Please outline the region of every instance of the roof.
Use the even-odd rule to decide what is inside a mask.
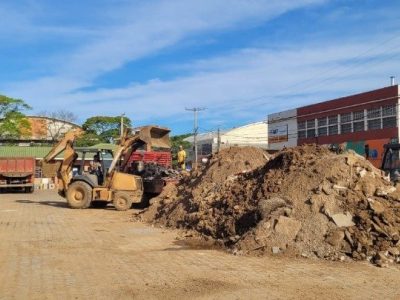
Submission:
[[[64,123],[69,124],[74,127],[76,127],[82,129],[82,126],[79,125],[75,123],[68,121],[55,118],[44,116],[27,115],[26,118],[31,119],[45,119],[49,120],[56,121]]]
[[[0,157],[34,157],[37,159],[43,159],[50,151],[53,148],[49,146],[18,146],[15,145],[11,146],[0,146]],[[87,153],[85,157],[88,159],[92,159],[95,153]],[[61,154],[57,155],[56,159],[63,159],[63,151]],[[96,150],[96,146],[95,148],[89,148],[91,149]],[[79,154],[79,148],[77,148],[78,152]],[[105,149],[107,148],[102,148]],[[79,161],[79,156],[78,159]]]
[[[112,151],[116,150],[117,146],[118,145],[106,143],[101,143],[94,145],[87,148],[95,149],[99,149],[99,150],[103,149],[108,150],[114,150]]]
[[[44,157],[49,153],[52,148],[53,147],[47,146],[0,146],[0,157],[35,157],[36,159],[40,159]],[[59,155],[58,157],[63,157]]]

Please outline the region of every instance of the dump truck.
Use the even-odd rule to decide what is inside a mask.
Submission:
[[[65,198],[71,208],[87,208],[91,206],[105,206],[111,202],[117,210],[126,210],[130,208],[133,203],[141,203],[144,194],[143,179],[140,175],[129,174],[130,165],[129,159],[134,151],[140,148],[151,151],[152,147],[163,148],[170,148],[169,129],[152,125],[139,128],[136,132],[125,131],[119,142],[115,151],[111,151],[106,149],[80,149],[74,147],[74,140],[84,132],[73,130],[67,133],[62,140],[60,140],[44,158],[44,163],[50,163],[58,155],[63,152],[64,157],[58,171],[59,185],[59,194]],[[97,169],[102,171],[92,173],[83,171],[73,176],[72,168],[79,155],[84,155],[91,151],[97,151],[98,163]],[[109,166],[104,166],[104,160],[98,155],[107,153],[113,156]]]
[[[34,190],[35,166],[35,158],[33,157],[9,158],[7,157],[0,157],[0,189],[16,189],[24,191],[31,194]]]

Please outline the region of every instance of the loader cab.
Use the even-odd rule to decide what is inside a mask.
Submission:
[[[384,155],[383,157],[381,169],[385,172],[386,175],[390,176],[390,180],[396,182],[400,181],[400,144],[388,144],[384,145]]]
[[[74,165],[75,169],[74,175],[73,179],[77,179],[80,177],[84,176],[89,178],[93,186],[101,186],[105,182],[105,178],[113,158],[113,154],[112,150],[107,149],[85,148],[75,148],[75,150],[78,155],[77,163]],[[101,172],[89,172],[90,167],[89,164],[96,158],[94,157],[98,157],[98,162],[101,167]]]

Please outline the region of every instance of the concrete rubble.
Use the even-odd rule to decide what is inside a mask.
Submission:
[[[271,157],[266,155],[262,150],[254,148],[231,148],[223,150],[214,156],[205,167],[182,179],[179,185],[169,187],[158,197],[154,199],[150,208],[139,216],[145,221],[153,222],[159,225],[190,230],[207,241],[211,240],[235,253],[258,255],[280,254],[342,261],[347,259],[366,260],[383,267],[400,261],[400,190],[392,185],[381,173],[362,157],[351,151],[336,155],[323,146],[306,145],[300,147],[284,150]]]

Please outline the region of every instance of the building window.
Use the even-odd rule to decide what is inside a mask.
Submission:
[[[345,124],[341,124],[341,134],[350,133],[352,132],[352,125],[351,123],[347,123]]]
[[[394,116],[392,117],[387,117],[382,119],[382,127],[385,128],[393,128],[397,127],[396,117]]]
[[[310,138],[315,137],[315,129],[307,129],[307,138]]]
[[[301,139],[302,138],[306,138],[306,131],[304,130],[299,130],[298,133],[298,138]]]
[[[316,123],[318,123],[318,127],[326,126],[327,124],[327,118],[325,117],[321,118],[318,118],[318,122]]]
[[[331,135],[337,135],[338,133],[338,126],[336,125],[332,125],[334,126],[329,126],[328,129],[328,134]]]
[[[305,121],[301,121],[299,122],[298,123],[298,130],[305,130],[306,128],[306,122]]]
[[[365,126],[364,120],[356,122],[353,122],[353,131],[355,132],[359,132],[364,131],[364,126],[365,128],[364,124]]]
[[[328,123],[329,125],[333,125],[338,124],[338,116],[336,115],[334,116],[329,116],[328,119]]]
[[[392,116],[396,116],[396,105],[391,105],[387,106],[383,106],[382,109],[382,115],[383,117]]]
[[[327,127],[319,127],[318,130],[318,136],[327,136]]]
[[[307,129],[314,128],[315,128],[315,120],[314,119],[312,120],[307,120]]]
[[[381,129],[381,119],[379,118],[377,119],[368,120],[367,124],[368,126],[368,130]]]
[[[364,120],[364,111],[356,111],[358,112],[354,112],[353,115],[353,120],[356,121],[360,120]]]
[[[342,124],[344,123],[348,123],[352,121],[351,114],[352,113],[345,113],[347,114],[342,114],[340,115],[340,119]]]
[[[369,119],[380,118],[381,116],[381,109],[380,107],[378,108],[368,109],[367,112],[367,118]]]

